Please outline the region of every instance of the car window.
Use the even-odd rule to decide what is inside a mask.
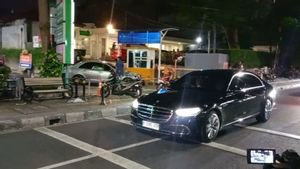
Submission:
[[[230,86],[229,85],[229,90],[233,91],[236,90],[242,89],[245,88],[245,83],[242,79],[241,77],[235,76],[232,80]]]
[[[106,71],[112,71],[112,67],[108,66],[110,65],[103,64],[103,69]]]
[[[79,68],[86,69],[92,69],[95,65],[95,63],[93,62],[89,62],[85,63],[80,66],[79,67]]]
[[[231,83],[229,87],[229,90],[234,90],[248,88],[260,86],[262,86],[262,84],[260,80],[254,76],[249,74],[245,74],[242,76],[236,76],[233,78]]]
[[[185,76],[179,80],[174,83],[171,87],[171,88],[178,89],[188,89],[186,88],[193,89],[197,89],[209,91],[225,91],[228,84],[228,82],[227,78],[223,78],[219,76],[212,74],[200,73],[196,73],[198,74],[190,74]]]
[[[256,77],[252,75],[248,74],[245,74],[242,78],[242,79],[245,83],[245,88],[249,88],[253,87],[262,86],[262,84],[260,80]]]

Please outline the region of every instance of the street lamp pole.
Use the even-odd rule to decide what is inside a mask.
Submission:
[[[109,24],[111,24],[113,16],[114,8],[115,0],[112,0],[112,5],[110,17],[110,21]]]
[[[160,45],[159,49],[158,64],[158,81],[161,77],[161,61],[162,41],[165,36],[166,35],[168,31],[176,31],[180,29],[172,28],[164,28],[166,29],[162,29],[160,32],[160,36],[161,34],[160,39]]]

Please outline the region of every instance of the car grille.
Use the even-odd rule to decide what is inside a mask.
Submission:
[[[171,117],[174,111],[166,108],[158,107],[150,105],[144,104],[139,104],[137,111],[137,115],[141,118],[146,120],[155,121],[153,122],[163,123],[168,121]]]

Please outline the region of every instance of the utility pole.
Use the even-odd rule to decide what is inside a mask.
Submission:
[[[49,22],[50,16],[49,18],[48,4],[48,0],[38,0],[39,19],[39,24],[41,37],[42,43],[42,48],[43,52],[47,52],[49,45],[50,26]]]
[[[161,59],[162,43],[163,39],[169,30],[170,31],[176,31],[179,29],[173,28],[164,28],[166,29],[162,29],[160,32],[161,35],[160,40],[159,52],[158,61],[158,80],[159,80],[161,76],[161,71],[160,73],[161,69]]]
[[[110,22],[109,23],[111,24],[113,16],[114,10],[115,0],[112,0],[112,4],[110,18]]]
[[[213,53],[216,53],[216,40],[217,36],[216,29],[216,25],[217,24],[213,23],[213,39],[214,37],[213,42]]]
[[[208,31],[208,35],[207,40],[208,40],[207,49],[208,50],[207,53],[210,53],[210,43],[211,43],[210,39],[211,39],[210,35],[211,33],[210,32],[212,31]]]

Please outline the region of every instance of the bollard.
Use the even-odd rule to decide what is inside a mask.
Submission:
[[[82,94],[84,96],[82,96],[85,101],[86,99],[85,95],[86,91],[85,90],[86,86],[85,88],[86,82],[84,79],[82,82],[82,91],[83,89]]]
[[[101,80],[99,80],[98,85],[97,91],[97,95],[99,98],[102,94],[101,89],[102,91],[102,85]]]
[[[79,80],[77,77],[74,81],[75,87],[75,96],[73,97],[78,98],[78,86]]]
[[[106,105],[104,98],[104,88],[102,85],[101,90],[101,101],[100,105]],[[102,84],[105,85],[107,84]]]

